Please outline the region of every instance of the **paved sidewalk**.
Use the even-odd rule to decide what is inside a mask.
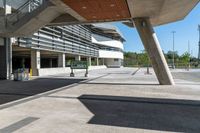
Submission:
[[[39,93],[35,96],[27,97],[26,99],[0,106],[0,133],[8,133],[12,132],[19,133],[34,133],[38,132],[45,133],[113,133],[154,132],[200,132],[200,82],[197,80],[185,80],[185,74],[181,75],[182,72],[173,72],[177,85],[173,86],[160,86],[153,72],[152,75],[145,75],[145,69],[138,70],[135,68],[120,68],[118,69],[111,69],[95,70],[90,72],[90,77],[88,78],[81,77],[83,73],[79,73],[77,79],[80,80],[65,87],[65,84],[60,86],[61,88],[52,87],[52,90],[44,93]],[[51,80],[58,79],[66,79],[67,82],[69,78],[64,75],[57,75]],[[194,73],[186,73],[190,76]],[[54,84],[53,82],[49,84]]]

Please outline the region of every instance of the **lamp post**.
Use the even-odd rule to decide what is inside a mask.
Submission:
[[[198,25],[199,37],[199,45],[198,58],[198,66],[200,63],[200,25]]]
[[[190,50],[190,41],[188,41],[188,52],[189,56],[188,65],[188,72],[190,68],[191,53]]]
[[[172,57],[173,55],[172,59],[173,57],[172,62],[173,63],[172,66],[173,64],[172,68],[175,69],[175,49],[174,51],[175,47],[175,35],[176,31],[172,31],[173,39],[173,53]]]

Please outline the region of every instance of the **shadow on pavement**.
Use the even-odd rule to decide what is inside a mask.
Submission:
[[[115,82],[111,83],[105,82],[106,83],[98,82],[87,82],[85,83],[80,83],[83,84],[90,84],[103,85],[127,85],[134,86],[134,85],[138,86],[142,85],[143,86],[152,86],[150,85],[155,86],[161,86],[159,84],[149,83],[113,83]]]
[[[172,72],[173,77],[176,79],[180,79],[188,81],[196,82],[200,82],[200,72]]]
[[[19,99],[31,96],[45,92],[60,88],[74,83],[77,83],[84,80],[85,79],[73,79],[55,78],[41,78],[37,79],[23,82],[9,81],[0,81],[0,104],[2,104],[17,100],[19,100]]]
[[[88,121],[89,124],[94,124],[114,126],[145,129],[162,131],[185,132],[200,132],[200,101],[181,100],[169,99],[142,98],[130,97],[109,96],[95,95],[83,95],[78,98],[95,116]]]

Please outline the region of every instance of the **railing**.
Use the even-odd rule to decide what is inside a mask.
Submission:
[[[13,12],[11,15],[7,16],[6,21],[7,25],[8,23],[11,24],[9,23],[13,24],[17,23],[22,17],[29,13],[33,11],[43,4],[44,0],[29,0],[26,2]]]

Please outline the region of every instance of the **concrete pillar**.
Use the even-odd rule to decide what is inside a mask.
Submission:
[[[31,50],[31,63],[32,75],[35,76],[39,76],[39,71],[41,62],[39,61],[41,60],[40,57],[40,50]]]
[[[7,58],[6,57],[7,67],[7,79],[11,80],[12,70],[12,38],[5,38],[6,48],[6,54],[7,52],[6,56]]]
[[[22,58],[21,65],[22,68],[25,68],[25,58]]]
[[[64,69],[65,65],[65,60],[66,62],[65,57],[65,53],[60,53],[58,56],[58,67],[63,67]]]
[[[171,73],[169,69],[163,53],[156,35],[150,22],[149,18],[137,18],[133,19],[135,25],[140,36],[144,46],[148,54],[155,72],[159,82],[162,85],[174,85],[174,81],[172,77]]]
[[[12,45],[11,38],[0,38],[0,79],[11,79],[12,69]]]
[[[77,61],[81,61],[81,57],[82,56],[78,55],[76,56],[75,57],[76,62]]]
[[[53,62],[51,57],[49,60],[49,67],[52,68],[53,66]]]
[[[96,65],[99,66],[99,58],[97,56],[96,61]]]
[[[91,57],[87,57],[88,66],[89,66],[93,65],[91,63]]]

